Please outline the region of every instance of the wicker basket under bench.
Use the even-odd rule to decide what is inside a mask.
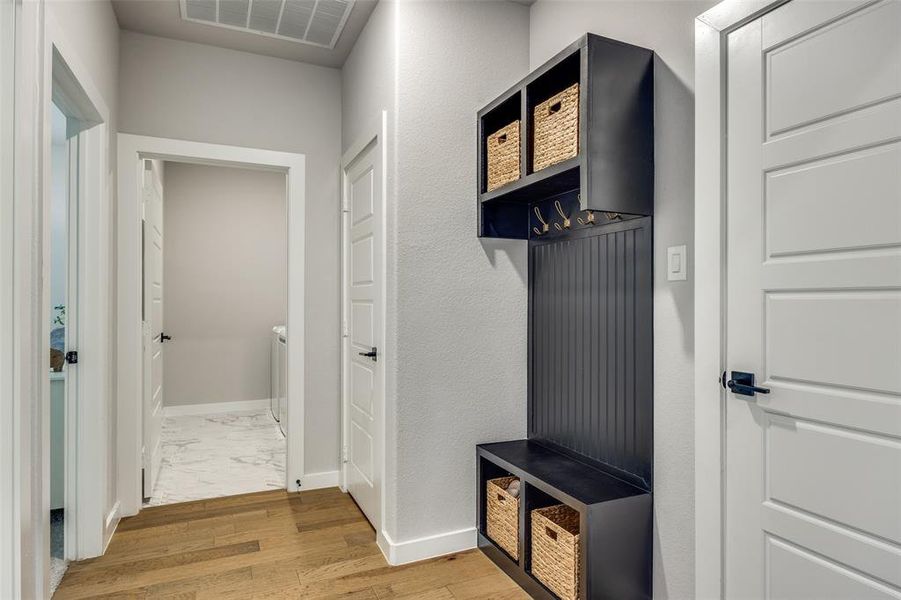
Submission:
[[[519,557],[519,496],[513,496],[507,489],[510,484],[518,479],[512,476],[493,479],[487,482],[486,499],[487,508],[486,523],[487,535],[511,556],[516,561]]]
[[[580,558],[579,513],[566,505],[561,504],[534,510],[531,514],[531,538],[532,542],[531,569],[534,576],[563,600],[576,600],[578,596]]]

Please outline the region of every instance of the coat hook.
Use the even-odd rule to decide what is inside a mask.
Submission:
[[[548,233],[549,229],[549,224],[545,220],[542,215],[537,205],[534,208],[534,212],[538,220],[541,224],[541,230],[538,229],[538,227],[533,227],[533,231],[536,235],[540,236]]]
[[[619,220],[622,218],[620,213],[612,212],[604,212],[603,214],[608,221]]]
[[[577,220],[581,225],[588,226],[592,226],[596,224],[596,219],[594,211],[590,210],[586,210],[587,216],[583,221],[583,217],[578,217]]]
[[[571,220],[563,211],[562,206],[559,200],[555,200],[555,207],[558,213],[563,220],[563,224],[561,227],[560,223],[555,223],[555,226],[559,232],[565,229],[569,229],[571,226]]]

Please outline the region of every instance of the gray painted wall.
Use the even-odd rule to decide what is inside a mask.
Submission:
[[[374,133],[371,129],[383,110],[387,112],[388,132],[386,141],[387,171],[384,175],[387,194],[385,199],[386,245],[392,249],[396,243],[396,228],[397,212],[395,184],[397,177],[396,142],[397,133],[396,88],[397,53],[396,43],[398,3],[393,0],[380,0],[352,50],[342,70],[342,149],[346,151],[359,140]],[[383,352],[386,366],[385,431],[384,459],[386,466],[386,475],[383,481],[385,501],[383,531],[394,532],[396,520],[397,471],[396,424],[396,374],[398,369],[395,337],[397,264],[392,253],[385,257],[387,277],[386,336]]]
[[[658,53],[655,69],[656,180],[655,223],[655,477],[654,598],[689,598],[694,596],[693,345],[693,202],[694,18],[716,2],[675,0],[621,1],[593,0],[540,0],[531,7],[530,56],[531,69],[538,66],[587,31],[653,49]],[[666,247],[685,244],[689,247],[689,281],[668,282],[666,278]]]
[[[339,412],[339,282],[339,176],[341,113],[340,71],[334,69],[122,31],[119,86],[121,101],[120,131],[129,133],[301,153],[306,154],[306,296],[305,467],[308,473],[332,471],[338,468]]]
[[[164,402],[165,406],[262,399],[269,398],[270,379],[269,362],[271,327],[284,324],[287,312],[287,268],[286,185],[285,174],[276,172],[167,162],[164,198],[164,331],[173,337],[164,354]]]
[[[475,443],[524,437],[526,421],[526,255],[524,243],[480,242],[475,236],[475,114],[479,108],[528,72],[528,8],[508,2],[381,2],[343,69],[343,146],[350,146],[383,108],[389,111],[388,242],[387,372],[386,531],[395,543],[474,527],[474,449]]]
[[[505,1],[400,3],[399,32],[396,228],[395,256],[397,273],[396,299],[397,507],[396,542],[474,526],[476,496],[474,446],[481,442],[523,438],[526,431],[527,248],[523,242],[479,241],[476,233],[476,111],[528,72],[528,8]]]

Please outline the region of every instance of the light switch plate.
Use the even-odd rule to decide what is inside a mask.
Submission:
[[[668,275],[667,279],[670,281],[682,281],[687,280],[687,249],[686,245],[667,247],[667,265]]]

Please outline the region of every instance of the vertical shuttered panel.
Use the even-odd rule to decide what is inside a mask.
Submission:
[[[549,442],[631,476],[634,482],[650,487],[652,475],[653,430],[652,367],[652,237],[650,217],[592,229],[582,229],[561,239],[530,242],[530,321],[529,437]]]

